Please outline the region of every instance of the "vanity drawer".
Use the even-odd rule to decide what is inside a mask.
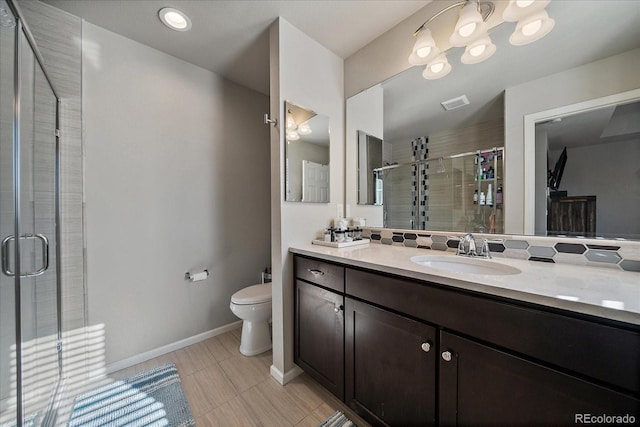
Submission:
[[[341,266],[314,259],[307,258],[299,256],[294,256],[294,275],[299,279],[331,289],[344,294],[344,276],[345,268]]]
[[[640,328],[629,325],[620,328],[613,322],[590,321],[583,316],[559,313],[554,310],[543,310],[529,304],[506,301],[446,288],[440,285],[352,269],[346,269],[346,294],[392,309],[437,325],[444,329],[455,331],[518,353],[533,359],[608,383],[636,394],[640,394]]]

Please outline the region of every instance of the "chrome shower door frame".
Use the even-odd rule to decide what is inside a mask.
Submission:
[[[23,42],[26,41],[35,60],[34,67],[38,66],[55,100],[55,151],[53,161],[53,199],[55,239],[53,250],[55,255],[55,291],[57,368],[58,376],[48,404],[44,412],[40,425],[52,425],[55,421],[55,414],[52,408],[56,401],[55,395],[60,391],[62,375],[62,340],[60,231],[60,120],[61,100],[46,70],[43,58],[15,0],[5,0],[15,19],[14,80],[12,143],[13,187],[13,235],[4,237],[1,247],[2,251],[2,273],[13,278],[15,314],[16,426],[22,427],[25,417],[25,403],[23,399],[23,322],[24,308],[21,298],[24,284],[24,280],[44,274],[49,267],[49,240],[43,233],[25,232],[22,216],[22,160],[23,140],[22,129],[23,59],[24,49]],[[35,271],[27,271],[22,264],[22,246],[24,240],[39,240],[42,244],[42,266]],[[10,247],[13,247],[13,264],[10,259]]]

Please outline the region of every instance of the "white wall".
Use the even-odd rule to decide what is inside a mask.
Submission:
[[[239,288],[260,282],[260,271],[270,263],[269,231],[270,219],[269,157],[268,130],[261,117],[268,109],[268,97],[229,82],[210,72],[85,22],[84,42],[85,184],[89,323],[106,325],[106,363],[116,362],[236,321],[229,309],[230,296]],[[184,279],[185,271],[196,272],[208,267],[211,275],[205,282],[189,283]]]
[[[632,90],[640,87],[640,74],[637,67],[640,62],[640,48],[555,74],[517,86],[505,90],[505,177],[506,183],[504,191],[505,209],[505,233],[510,234],[522,234],[524,230],[524,172],[525,168],[524,147],[524,116],[526,115]]]
[[[270,28],[270,116],[278,119],[278,128],[271,127],[272,253],[273,275],[273,364],[271,368],[272,375],[281,383],[285,383],[300,372],[293,362],[293,260],[287,249],[294,245],[308,243],[330,223],[331,218],[336,217],[337,205],[344,203],[344,102],[343,81],[344,73],[343,60],[280,17]],[[296,103],[330,118],[330,204],[288,202],[284,202],[284,133],[280,133],[285,101]]]
[[[536,125],[535,136],[535,226],[535,234],[545,236],[547,231],[547,183],[548,185],[547,174],[548,166],[553,167],[555,160],[547,164],[548,148],[548,139],[546,130],[540,128]]]
[[[347,118],[345,139],[346,143],[346,203],[349,207],[350,215],[356,217],[365,218],[367,226],[383,227],[383,206],[363,205],[358,205],[358,155],[357,151],[358,143],[357,131],[360,130],[383,140],[383,99],[384,93],[381,84],[348,99],[346,103],[346,114]]]

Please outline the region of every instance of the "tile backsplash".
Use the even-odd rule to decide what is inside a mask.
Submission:
[[[479,244],[482,239],[488,239],[491,253],[494,258],[513,258],[540,262],[557,263],[591,266],[616,269],[635,272],[640,272],[640,242],[621,240],[609,240],[578,238],[504,235],[492,235],[474,234]],[[373,243],[455,252],[458,246],[459,240],[465,233],[453,233],[416,230],[386,229],[367,227],[363,229],[363,237],[370,238]]]

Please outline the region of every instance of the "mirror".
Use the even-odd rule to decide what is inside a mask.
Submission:
[[[533,139],[525,138],[525,145],[531,145],[535,153],[535,184],[535,207],[527,222],[535,224],[535,235],[557,235],[614,238],[640,239],[640,177],[638,166],[640,155],[640,89],[629,92],[540,113],[527,117],[528,126],[534,128]]]
[[[286,144],[285,153],[286,157],[285,174],[285,200],[293,202],[330,203],[330,179],[329,166],[330,154],[329,117],[315,112],[288,101],[285,104],[286,130]]]
[[[357,149],[358,155],[358,204],[363,205],[383,205],[382,169],[383,165],[383,142],[381,139],[362,131],[357,131],[358,137],[357,141],[358,145]]]
[[[383,106],[377,111],[366,111],[370,115],[376,115],[383,123],[383,131],[371,131],[366,126],[356,125],[357,129],[380,136],[389,147],[387,162],[411,163],[413,155],[411,141],[424,137],[427,146],[430,177],[437,178],[438,159],[470,152],[504,146],[503,217],[503,232],[511,234],[535,234],[535,226],[526,226],[535,207],[524,181],[534,179],[535,149],[531,154],[524,149],[524,119],[526,115],[640,87],[637,65],[640,58],[640,27],[636,24],[640,13],[640,3],[624,1],[577,1],[552,1],[546,8],[556,24],[552,32],[544,38],[526,46],[511,46],[508,40],[514,27],[508,23],[491,29],[491,37],[497,48],[495,55],[480,64],[464,65],[459,61],[463,48],[453,49],[446,54],[453,69],[448,76],[438,80],[425,80],[422,76],[423,67],[413,67],[347,100],[347,130],[352,129],[351,121],[363,117],[354,107],[371,109],[371,102],[365,105],[359,100],[376,91]],[[383,178],[384,205],[375,221],[368,220],[376,214],[358,206],[352,209],[352,214],[366,218],[369,225],[408,229],[412,228],[404,217],[399,223],[390,216],[402,205],[411,204],[411,180],[404,187],[388,185]],[[448,152],[435,151],[434,141],[446,134],[451,135]],[[355,175],[357,163],[347,146],[347,174]],[[354,191],[347,190],[347,204],[355,205]],[[616,231],[615,237],[634,238],[634,233]],[[447,101],[461,106],[448,112],[443,108]],[[544,170],[553,169],[556,153],[552,153],[548,169],[545,158]],[[356,140],[355,136],[347,135],[347,145]],[[433,193],[430,197],[431,205],[439,203]],[[448,231],[467,231],[454,225]],[[426,221],[424,229],[437,230]],[[413,44],[409,33],[406,44]],[[592,195],[586,188],[581,193]],[[495,185],[492,190],[496,199]]]

